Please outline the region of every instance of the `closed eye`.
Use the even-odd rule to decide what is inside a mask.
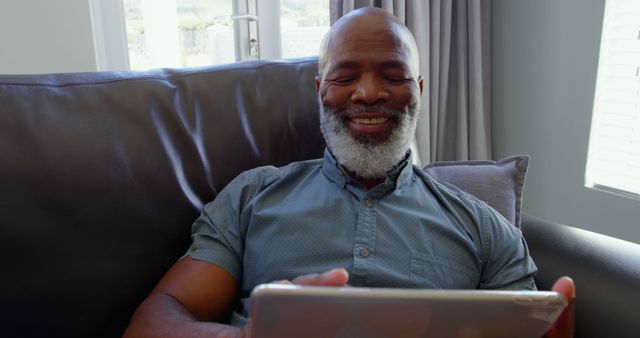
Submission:
[[[391,83],[395,83],[399,84],[402,83],[411,82],[415,80],[413,78],[397,77],[387,76],[389,77],[385,77],[385,80]]]
[[[339,77],[341,78],[329,79],[327,80],[328,82],[333,83],[340,85],[346,85],[351,83],[356,79],[353,77]]]

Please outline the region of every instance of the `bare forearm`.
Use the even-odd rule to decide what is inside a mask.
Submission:
[[[137,310],[123,337],[125,338],[188,337],[204,337],[237,338],[242,337],[242,333],[239,328],[218,323],[211,322],[199,321],[189,312],[185,309],[183,305],[174,298],[170,296],[161,294],[155,294],[146,299]]]

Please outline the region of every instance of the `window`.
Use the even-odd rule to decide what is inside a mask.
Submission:
[[[317,55],[320,41],[329,28],[329,1],[279,0],[122,0],[126,33],[127,54],[123,56],[128,58],[130,69],[145,69],[163,67],[186,67],[219,64],[255,59],[274,59]]]
[[[281,5],[280,18],[280,22],[282,41],[282,57],[287,58],[314,55],[317,55],[320,44],[322,39],[330,27],[329,1],[311,1],[289,0],[282,0]]]
[[[585,181],[587,187],[601,189],[629,196],[640,197],[640,0],[606,0],[597,79],[594,101],[593,114]]]
[[[129,61],[131,69],[142,69],[164,67],[183,67],[230,62],[234,61],[234,49],[228,47],[234,45],[232,14],[232,7],[230,1],[220,0],[194,1],[174,0],[169,1],[147,0],[124,0],[125,18]]]

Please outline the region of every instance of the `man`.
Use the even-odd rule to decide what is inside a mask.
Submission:
[[[204,210],[192,229],[193,243],[187,254],[172,267],[136,312],[125,335],[131,337],[242,337],[246,319],[248,295],[257,284],[278,281],[308,285],[439,288],[532,289],[536,270],[519,231],[494,211],[467,194],[437,182],[409,163],[409,146],[414,133],[424,81],[418,76],[417,49],[409,30],[389,14],[376,8],[365,8],[350,13],[335,23],[325,39],[320,54],[317,85],[321,114],[321,128],[328,147],[324,159],[294,163],[282,168],[264,167],[245,172],[228,185]],[[568,312],[548,337],[570,337],[572,329],[572,312]],[[573,294],[573,282],[562,278],[555,287],[570,298]]]

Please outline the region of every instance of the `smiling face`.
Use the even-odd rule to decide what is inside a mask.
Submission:
[[[408,149],[414,134],[420,95],[422,91],[422,83],[417,74],[417,54],[414,41],[407,29],[396,21],[394,17],[381,10],[371,8],[353,12],[336,22],[326,39],[320,60],[320,77],[317,83],[321,112],[321,128],[328,146],[340,164],[362,178],[380,178],[404,157]]]

